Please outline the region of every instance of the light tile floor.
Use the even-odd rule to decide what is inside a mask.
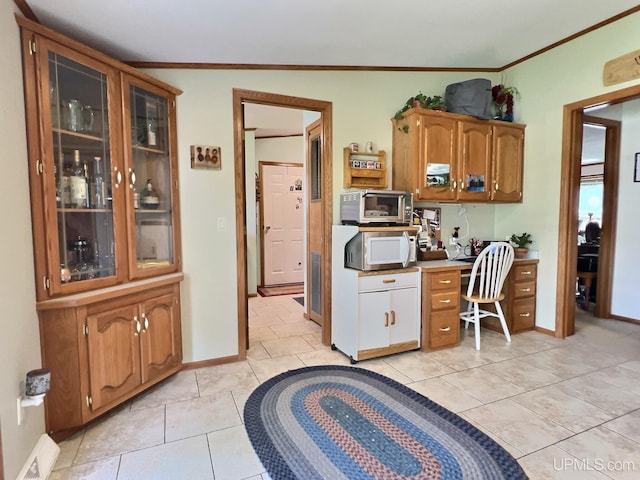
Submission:
[[[509,346],[502,335],[482,329],[482,351],[474,350],[472,330],[464,331],[460,347],[429,353],[411,352],[360,362],[356,365],[389,376],[452,410],[488,434],[515,456],[532,479],[640,479],[640,326],[617,321],[597,319],[578,312],[575,335],[563,340],[535,332],[516,334]],[[313,365],[350,363],[345,356],[321,344],[319,326],[303,319],[302,308],[291,296],[250,298],[250,347],[247,361],[181,372],[65,441],[50,480],[75,479],[123,480],[130,479],[267,480],[268,476],[254,453],[244,429],[242,414],[245,401],[256,386],[275,375],[288,370]]]

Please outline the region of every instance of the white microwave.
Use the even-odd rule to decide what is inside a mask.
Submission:
[[[403,268],[416,265],[416,248],[417,234],[415,229],[407,230],[392,228],[360,231],[345,244],[345,267],[365,271],[381,270]]]

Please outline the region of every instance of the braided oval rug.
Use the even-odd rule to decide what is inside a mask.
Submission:
[[[268,380],[251,393],[244,407],[244,424],[253,447],[272,480],[351,479],[460,479],[515,480],[528,478],[517,461],[505,450],[489,437],[457,415],[407,387],[389,378],[361,368],[341,366],[317,366],[288,371]]]

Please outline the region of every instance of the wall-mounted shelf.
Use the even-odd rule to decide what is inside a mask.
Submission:
[[[353,152],[348,148],[344,148],[344,175],[344,188],[374,188],[383,189],[387,187],[387,178],[386,155],[385,151],[381,149],[378,153],[357,152]]]

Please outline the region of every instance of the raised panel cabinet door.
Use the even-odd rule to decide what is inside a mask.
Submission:
[[[140,335],[141,349],[142,382],[145,383],[152,380],[173,368],[180,366],[182,361],[181,342],[180,317],[178,296],[174,294],[169,294],[144,302],[141,307],[141,317],[142,330]]]
[[[419,133],[418,152],[418,158],[416,159],[419,163],[418,174],[418,198],[422,200],[451,200],[456,198],[457,180],[457,120],[440,116],[424,116],[418,117],[417,129]]]
[[[391,321],[390,308],[390,296],[388,291],[378,291],[358,294],[358,338],[357,347],[359,351],[385,347],[389,346],[389,329]]]
[[[490,199],[491,187],[492,138],[491,133],[492,129],[490,124],[472,121],[459,121],[458,126],[458,149],[459,159],[457,183],[459,200],[474,202],[488,201]]]
[[[498,202],[522,202],[523,178],[523,166],[524,130],[522,126],[502,125],[494,125],[493,130],[493,156],[494,160],[493,171],[493,189],[491,199]]]
[[[420,323],[418,305],[418,287],[390,290],[390,297],[391,317],[389,333],[389,341],[390,345],[412,341],[416,341],[419,339]]]
[[[91,404],[90,408],[94,411],[134,389],[141,383],[139,330],[141,330],[138,313],[138,304],[115,309],[87,317],[87,339],[89,368]]]

